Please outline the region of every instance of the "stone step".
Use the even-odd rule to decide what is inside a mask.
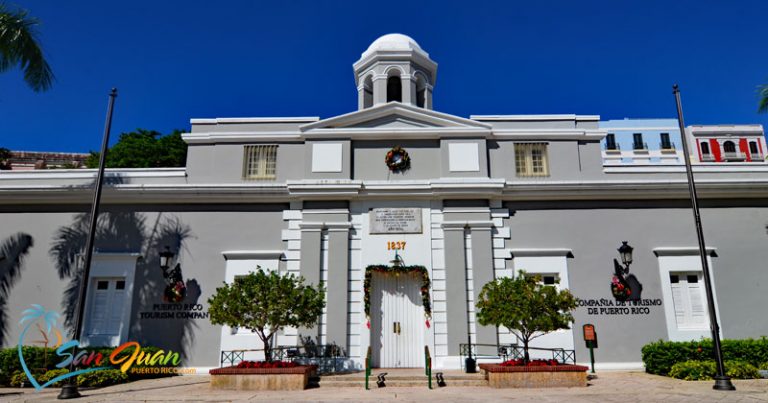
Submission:
[[[355,375],[337,376],[328,376],[320,377],[318,383],[320,387],[364,387],[365,381],[365,375],[356,374]],[[443,376],[444,386],[449,387],[487,386],[488,383],[481,374],[452,374]],[[402,375],[396,374],[392,376],[388,375],[384,378],[386,387],[427,387],[427,380],[426,376]],[[378,387],[376,382],[378,378],[378,373],[373,373],[369,379],[369,385],[372,389]],[[432,384],[434,389],[439,387],[435,373],[433,373]]]

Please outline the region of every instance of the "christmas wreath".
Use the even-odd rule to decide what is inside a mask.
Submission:
[[[165,302],[174,303],[178,303],[184,300],[186,293],[186,287],[183,281],[177,281],[172,284],[168,284],[165,288],[163,297]]]
[[[422,303],[426,319],[425,323],[427,327],[430,327],[431,312],[432,314],[429,290],[431,284],[427,269],[423,266],[414,265],[412,266],[399,266],[371,265],[366,268],[363,286],[364,288],[364,308],[367,321],[367,325],[370,329],[370,308],[371,310],[370,294],[372,279],[374,272],[378,273],[399,275],[401,274],[418,273],[421,277],[421,285],[420,290],[422,298]]]
[[[400,146],[396,146],[387,152],[385,159],[385,163],[392,172],[398,172],[406,170],[410,167],[410,158],[407,152]]]
[[[626,301],[631,297],[632,292],[628,284],[617,276],[613,276],[611,283],[611,290],[614,297],[617,301]]]

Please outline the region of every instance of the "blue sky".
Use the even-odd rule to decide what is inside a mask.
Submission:
[[[280,116],[332,116],[356,110],[356,90],[351,66],[374,39],[386,33],[399,32],[413,37],[439,65],[433,103],[436,110],[467,117],[471,114],[598,114],[604,119],[676,117],[671,84],[681,84],[686,124],[759,123],[768,126],[768,115],[756,114],[756,86],[768,81],[768,37],[765,32],[768,1],[622,1],[436,2],[227,1],[110,1],[10,0],[41,20],[39,38],[57,77],[53,90],[36,94],[26,87],[17,71],[0,74],[0,146],[18,150],[85,152],[100,146],[109,89],[118,87],[112,143],[120,132],[143,128],[167,132],[175,128],[189,130],[189,118]]]

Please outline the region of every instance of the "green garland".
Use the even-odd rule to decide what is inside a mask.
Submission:
[[[366,266],[363,288],[364,286],[364,306],[366,318],[370,318],[370,294],[372,278],[374,272],[381,273],[393,273],[397,275],[401,273],[406,274],[414,272],[419,273],[422,281],[420,291],[421,291],[423,308],[425,312],[425,316],[430,320],[432,314],[429,290],[431,284],[427,269],[423,266],[414,265],[412,266],[396,266],[376,265]]]

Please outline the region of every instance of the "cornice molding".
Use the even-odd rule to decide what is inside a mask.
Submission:
[[[225,260],[266,260],[279,259],[284,256],[284,251],[280,250],[233,250],[231,251],[225,251],[221,252]]]

